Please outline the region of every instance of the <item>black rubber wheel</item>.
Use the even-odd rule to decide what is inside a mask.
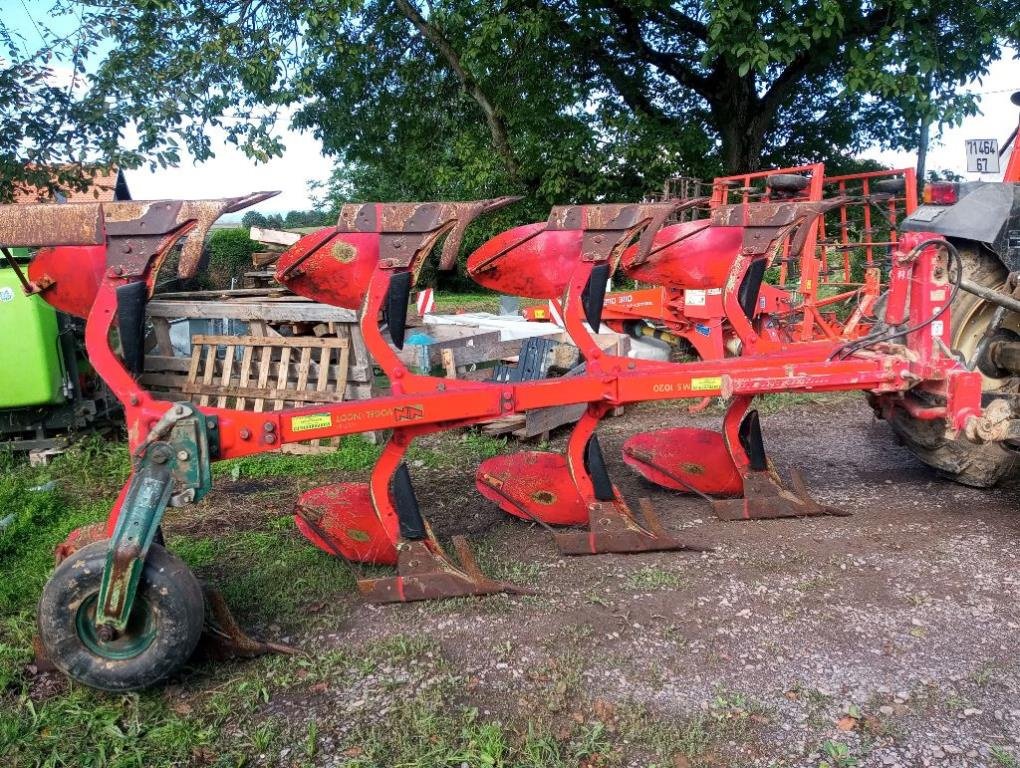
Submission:
[[[43,647],[53,664],[72,679],[90,687],[108,691],[128,691],[146,688],[167,677],[183,665],[194,652],[202,633],[204,618],[204,600],[201,585],[185,563],[159,545],[150,546],[127,629],[111,640],[101,639],[94,623],[100,581],[106,560],[108,542],[99,541],[82,548],[59,565],[45,586],[38,607],[38,628]]]
[[[942,475],[962,484],[977,487],[990,487],[1020,470],[1020,453],[1000,444],[974,444],[961,435],[955,439],[946,438],[942,422],[915,419],[898,407],[890,418],[890,425],[905,446],[922,461],[935,469]],[[952,306],[953,350],[961,352],[968,361],[976,344],[990,320],[995,307],[972,294],[960,291]],[[977,244],[968,242],[955,242],[961,256],[965,278],[984,286],[997,289],[1005,283],[1008,272],[996,256]],[[997,390],[1012,391],[1016,389],[1016,379],[985,377],[984,392],[992,398]],[[1020,320],[1016,315],[1007,315],[1002,327],[1015,329]],[[943,404],[932,401],[931,405]]]

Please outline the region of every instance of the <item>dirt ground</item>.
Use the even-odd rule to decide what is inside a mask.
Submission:
[[[851,517],[732,523],[717,522],[703,502],[658,489],[635,476],[619,459],[622,441],[635,431],[682,423],[716,425],[719,416],[677,416],[675,408],[643,407],[604,424],[599,434],[611,473],[629,501],[649,496],[666,526],[715,551],[571,558],[559,557],[543,529],[507,518],[474,491],[471,472],[413,468],[422,507],[442,536],[468,531],[489,571],[536,589],[536,594],[380,607],[363,604],[351,592],[338,598],[347,608],[335,627],[316,622],[287,639],[304,648],[339,648],[407,634],[428,638],[433,650],[407,668],[384,667],[350,685],[296,689],[269,702],[268,709],[293,721],[316,720],[322,746],[316,765],[343,765],[346,758],[329,747],[345,743],[345,733],[431,685],[439,662],[460,676],[459,701],[479,709],[479,717],[521,722],[533,715],[566,730],[597,717],[623,765],[646,766],[665,753],[662,765],[828,766],[1012,766],[1020,752],[1020,605],[1018,484],[983,492],[937,479],[896,443],[859,397],[821,405],[793,406],[763,417],[766,446],[777,467],[799,467],[817,499],[851,512]],[[230,481],[219,481],[221,504],[234,517],[245,508]],[[289,493],[260,509],[263,514],[285,514]]]

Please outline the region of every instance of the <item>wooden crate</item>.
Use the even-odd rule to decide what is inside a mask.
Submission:
[[[148,343],[142,383],[157,396],[173,399],[193,399],[196,403],[254,410],[273,410],[289,405],[370,399],[374,394],[374,367],[361,333],[356,311],[309,302],[282,289],[203,291],[156,295],[147,307],[152,331]],[[195,334],[189,354],[180,354],[171,341],[171,322],[184,319],[243,321],[248,330],[240,337],[220,334]],[[325,382],[319,379],[323,350],[330,350]],[[219,336],[223,337],[212,350],[213,358],[209,366],[210,347],[197,341]],[[249,370],[243,397],[237,388],[242,386],[241,375],[247,364]],[[229,363],[223,351],[230,345],[234,351]],[[378,441],[378,433],[365,433],[369,441]],[[192,373],[197,348],[199,373]],[[307,379],[300,376],[307,355]]]
[[[348,371],[349,345],[347,339],[303,337],[295,338],[245,336],[241,337],[196,335],[192,339],[192,353],[183,392],[201,405],[259,412],[267,410],[267,403],[275,410],[312,403],[335,403],[343,400]]]

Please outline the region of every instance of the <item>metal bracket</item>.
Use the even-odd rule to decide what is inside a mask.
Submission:
[[[111,635],[126,628],[146,557],[167,506],[180,506],[200,500],[211,488],[211,445],[218,451],[217,427],[192,405],[180,402],[167,411],[135,453],[132,472],[110,542],[98,597],[97,623],[101,632]]]

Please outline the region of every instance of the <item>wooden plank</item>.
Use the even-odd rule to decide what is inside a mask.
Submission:
[[[165,372],[169,371],[186,373],[190,370],[191,358],[187,357],[154,355],[147,355],[145,359],[145,371],[160,372]]]
[[[552,430],[557,427],[567,424],[574,423],[583,415],[586,409],[586,404],[574,404],[572,405],[556,406],[530,410],[525,413],[525,421],[523,429],[516,430],[514,434],[519,437],[530,438]]]
[[[241,303],[227,300],[211,301],[154,299],[147,304],[148,317],[164,317],[170,319],[190,318],[203,319],[219,318],[249,321],[260,320],[266,322],[331,322],[356,323],[359,315],[353,310],[310,302],[300,302],[292,299],[285,302],[269,302]]]
[[[156,343],[155,349],[159,355],[168,356],[174,356],[170,333],[170,326],[169,321],[165,318],[154,318],[152,322],[153,326],[153,332]]]
[[[325,392],[328,386],[331,351],[329,348],[324,347],[319,350],[318,368],[318,372],[316,384],[316,391],[321,392]],[[341,391],[339,387],[336,390]]]
[[[188,373],[191,363],[190,358],[180,357],[147,356],[145,362],[145,372],[160,373]],[[348,369],[347,382],[369,383],[368,373],[366,369],[358,366],[350,365]],[[327,382],[334,382],[337,376],[336,365],[327,365]],[[311,370],[314,375],[313,380],[317,380],[319,373],[319,367],[313,358]],[[259,348],[255,346],[244,346],[242,353],[242,364],[245,354]],[[276,376],[278,372],[278,363],[272,362],[270,370],[270,376]],[[244,368],[235,366],[235,372]]]
[[[174,393],[184,393],[184,387],[188,384],[186,376],[178,374],[153,372],[143,373],[140,379],[143,384],[147,388],[164,388],[170,390]]]
[[[430,365],[441,365],[441,349],[487,349],[501,343],[499,330],[440,341],[428,345]],[[420,359],[420,351],[417,345],[406,344],[403,350],[396,351],[397,356],[406,366],[417,366]],[[504,342],[516,344],[518,350],[523,342],[519,340],[515,342]],[[482,354],[481,359],[491,359]],[[457,354],[459,360],[461,355]]]
[[[239,297],[262,296],[267,297],[278,296],[288,296],[295,301],[308,301],[302,297],[298,297],[282,286],[254,288],[217,289],[158,293],[153,297],[153,301],[182,299],[188,301],[208,299],[227,299]]]
[[[242,355],[239,384],[243,388],[247,388],[250,383],[252,365],[255,348],[250,346],[244,348]],[[247,403],[247,399],[242,396],[237,399],[235,406],[238,410],[243,410]]]
[[[262,347],[260,350],[261,353],[257,385],[259,389],[263,389],[267,388],[269,376],[269,370],[272,359],[273,347]],[[256,397],[253,406],[254,411],[259,412],[264,410],[265,399],[260,397]]]
[[[188,381],[192,382],[197,381],[197,379],[201,363],[201,356],[202,352],[201,347],[193,345],[191,359],[188,371]]]
[[[274,337],[270,338],[255,336],[224,336],[196,335],[192,337],[192,344],[222,346],[229,344],[239,346],[262,346],[269,345],[280,348],[326,347],[335,348],[344,347],[348,344],[347,340],[332,338],[300,337]]]
[[[287,388],[287,383],[290,376],[290,359],[292,351],[292,346],[286,345],[281,347],[281,354],[279,370],[277,378],[277,388],[281,391],[286,392]],[[274,410],[281,410],[284,406],[284,398],[276,398],[274,405]]]
[[[254,267],[265,267],[274,263],[279,259],[283,252],[275,251],[260,251],[252,253],[252,263]]]
[[[350,352],[348,345],[344,345],[338,348],[339,358],[337,366],[336,383],[336,391],[341,393],[345,390],[350,368],[349,362]]]
[[[298,365],[298,372],[296,386],[297,391],[303,391],[307,389],[309,376],[309,371],[311,360],[312,349],[309,345],[301,349],[301,353]]]
[[[446,378],[457,379],[457,365],[453,348],[441,350],[443,369],[444,367]]]
[[[323,393],[312,391],[301,392],[285,387],[241,387],[237,385],[226,386],[216,383],[209,384],[201,383],[189,383],[185,382],[183,390],[186,394],[194,394],[206,397],[213,395],[239,396],[255,397],[257,403],[261,400],[272,400],[281,402],[285,400],[299,402],[341,402],[344,395],[340,392],[327,392]]]
[[[297,233],[258,227],[251,227],[249,236],[251,240],[262,243],[281,245],[289,246],[301,239],[302,235]]]
[[[228,387],[231,383],[233,369],[233,365],[235,360],[236,347],[233,345],[228,345],[225,350],[225,356],[223,361],[220,382],[223,387]],[[227,398],[225,394],[217,397],[217,407],[224,408],[227,406]]]
[[[215,375],[217,346],[213,345],[209,345],[206,350],[204,363],[205,367],[202,379],[202,383],[207,386],[212,384]],[[206,406],[210,405],[210,397],[204,394],[200,399],[200,405]]]

